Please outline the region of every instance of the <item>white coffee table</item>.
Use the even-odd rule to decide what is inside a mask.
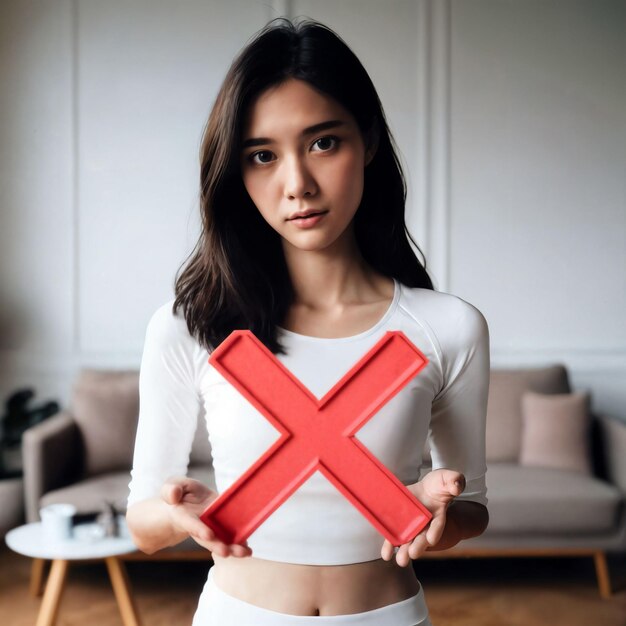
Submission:
[[[124,625],[129,626],[139,626],[141,622],[138,615],[124,564],[118,556],[138,551],[128,534],[124,519],[120,518],[121,537],[97,537],[93,535],[97,528],[95,524],[83,525],[75,529],[75,537],[64,541],[50,542],[44,536],[41,522],[27,524],[9,531],[5,538],[7,545],[15,552],[34,558],[39,570],[37,577],[41,578],[44,560],[52,560],[51,570],[46,584],[36,626],[51,626],[55,623],[70,561],[101,559],[105,561]]]

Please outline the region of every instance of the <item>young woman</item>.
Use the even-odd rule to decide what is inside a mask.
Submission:
[[[157,309],[148,326],[140,375],[140,411],[127,517],[132,536],[141,550],[151,553],[191,537],[211,551],[214,561],[194,619],[194,626],[336,624],[409,626],[430,624],[424,593],[410,564],[427,550],[442,550],[483,532],[488,522],[485,476],[485,421],[489,372],[489,333],[485,319],[475,307],[454,295],[434,291],[426,270],[413,253],[404,221],[405,183],[381,105],[366,70],[342,40],[327,27],[309,20],[294,24],[281,18],[270,23],[245,47],[228,71],[206,126],[201,157],[201,201],[203,225],[200,241],[176,281],[176,299]],[[198,417],[207,421],[218,493],[230,486],[280,435],[258,411],[208,363],[208,355],[235,329],[250,329],[307,388],[320,399],[388,330],[401,330],[429,359],[428,365],[372,417],[357,434],[358,439],[401,480],[434,515],[430,524],[410,542],[395,550],[319,471],[311,476],[241,545],[223,545],[198,517],[219,494],[185,475]],[[423,447],[428,437],[433,469],[420,480]]]

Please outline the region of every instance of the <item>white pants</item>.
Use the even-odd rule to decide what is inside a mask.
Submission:
[[[273,611],[245,602],[222,591],[215,583],[211,566],[194,618],[192,626],[294,626],[298,625],[321,626],[345,626],[349,625],[370,626],[432,626],[430,621],[422,587],[415,596],[377,609],[354,614],[330,616],[297,616]]]

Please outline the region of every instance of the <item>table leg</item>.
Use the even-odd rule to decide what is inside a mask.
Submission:
[[[69,561],[65,560],[53,560],[50,572],[44,593],[42,602],[36,624],[36,626],[53,626],[55,622],[59,606],[69,565]]]
[[[35,558],[32,562],[31,570],[30,589],[30,594],[34,597],[38,597],[42,595],[43,589],[43,579],[46,561],[45,559]]]
[[[131,591],[130,584],[125,566],[117,557],[109,557],[105,559],[111,582],[118,604],[124,626],[140,626],[141,623]]]

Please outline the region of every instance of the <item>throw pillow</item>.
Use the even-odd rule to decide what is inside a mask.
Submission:
[[[589,393],[580,391],[566,394],[543,394],[528,390],[523,393],[521,400],[522,418],[522,437],[520,455],[520,464],[526,466],[537,466],[562,469],[591,474]]]

